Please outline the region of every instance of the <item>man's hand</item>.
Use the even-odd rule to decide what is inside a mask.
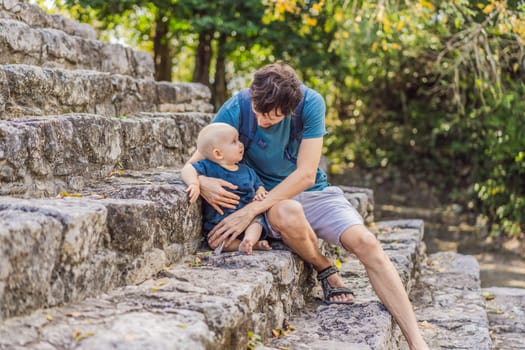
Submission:
[[[249,225],[255,217],[247,207],[244,207],[226,217],[211,230],[208,235],[208,241],[211,246],[219,245],[222,241],[226,240],[225,246],[229,246]]]
[[[199,176],[200,188],[200,195],[218,212],[223,216],[224,213],[221,207],[231,209],[235,209],[239,203],[239,196],[225,189],[225,187],[231,189],[237,189],[237,186],[231,183],[221,179],[203,176]]]
[[[185,191],[186,192],[187,192],[189,197],[190,203],[194,203],[196,201],[200,194],[200,185],[197,183],[193,183],[195,184],[190,184]]]

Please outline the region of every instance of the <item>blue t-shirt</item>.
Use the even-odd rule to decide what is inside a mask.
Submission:
[[[209,232],[217,224],[225,217],[243,207],[252,201],[258,188],[264,184],[256,174],[253,169],[244,164],[239,164],[238,170],[232,171],[224,168],[218,164],[206,159],[192,163],[198,174],[210,177],[219,178],[238,186],[236,190],[226,189],[240,196],[240,200],[236,209],[222,208],[225,214],[221,215],[210,205],[205,201],[203,201],[203,213],[204,217],[203,228],[205,233]]]
[[[264,183],[266,190],[270,190],[280,183],[296,169],[296,164],[286,158],[285,151],[290,139],[291,125],[291,119],[288,115],[278,123],[268,128],[257,127],[255,137],[253,141],[245,152],[243,162],[253,169]],[[322,95],[311,89],[307,89],[302,116],[303,122],[303,129],[302,138],[305,139],[322,137],[327,133],[325,127],[325,115],[326,107]],[[221,122],[229,124],[239,130],[240,106],[238,96],[234,95],[220,109],[212,122]],[[328,186],[326,174],[318,168],[317,171],[315,184],[306,191],[319,191]],[[293,156],[297,158],[300,143],[295,139],[291,144]]]

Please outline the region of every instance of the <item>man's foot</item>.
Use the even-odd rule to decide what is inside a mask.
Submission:
[[[249,255],[251,255],[253,251],[254,245],[251,240],[245,239],[240,242],[238,250],[239,252],[243,252]]]
[[[336,288],[346,288],[346,287],[341,278],[338,274],[333,274],[327,278],[327,280],[331,287]],[[349,294],[335,295],[330,298],[331,303],[332,302],[343,302],[350,303],[354,301],[354,297],[352,294],[348,293]]]
[[[335,266],[330,266],[317,273],[317,278],[321,283],[323,291],[323,302],[327,304],[353,304],[354,298],[352,291],[346,287],[341,279]]]
[[[257,250],[261,250],[266,251],[272,250],[272,248],[267,240],[261,240],[257,242],[256,242],[253,248],[253,249]]]

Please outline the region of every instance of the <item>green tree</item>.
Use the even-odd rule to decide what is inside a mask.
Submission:
[[[248,49],[259,41],[259,34],[264,7],[259,0],[252,0],[240,2],[232,0],[221,1],[181,0],[162,1],[128,0],[116,2],[110,2],[99,0],[64,0],[67,6],[81,5],[81,8],[75,6],[76,17],[82,20],[88,20],[93,24],[93,13],[98,20],[99,27],[107,29],[113,27],[125,19],[136,18],[137,20],[127,24],[138,32],[139,40],[152,41],[155,64],[156,79],[171,81],[175,50],[192,42],[194,37],[196,42],[192,80],[206,85],[211,88],[216,106],[222,104],[228,96],[226,81],[226,70],[227,58],[239,45],[243,45]]]

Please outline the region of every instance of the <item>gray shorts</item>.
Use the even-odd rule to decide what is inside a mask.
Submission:
[[[318,237],[332,244],[341,246],[340,238],[344,231],[352,226],[364,224],[364,220],[357,211],[348,201],[345,197],[343,192],[339,187],[333,186],[329,186],[321,191],[310,191],[301,193],[294,197],[293,199],[299,202],[303,207],[306,217],[312,228]],[[269,237],[281,239],[281,235],[272,228],[265,213]]]

